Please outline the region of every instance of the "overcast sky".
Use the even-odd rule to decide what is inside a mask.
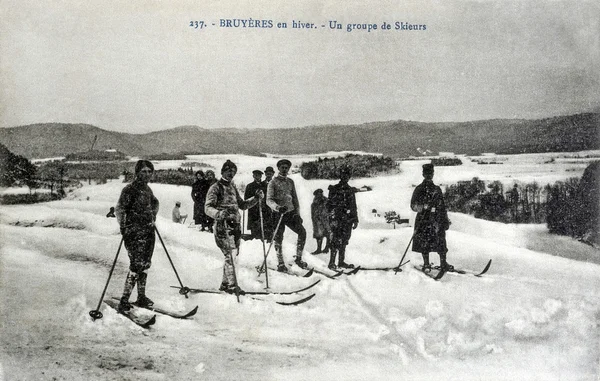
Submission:
[[[0,0],[3,16],[0,25],[0,126],[7,127],[44,122],[89,123],[105,129],[138,133],[189,125],[211,128],[229,127],[248,128],[296,127],[323,124],[348,124],[398,119],[422,121],[462,121],[495,118],[536,118],[600,110],[600,1],[590,1],[290,1],[156,0],[152,1]],[[273,20],[273,28],[220,28],[220,19]],[[394,31],[394,21],[426,25],[425,31]],[[346,31],[347,23],[376,23],[377,31]],[[292,29],[291,20],[316,23],[317,29]],[[190,20],[203,20],[210,25],[202,30],[189,27]],[[344,30],[329,30],[330,19],[343,24]],[[391,30],[381,31],[383,21],[393,24]],[[288,29],[277,28],[277,22],[288,22]]]

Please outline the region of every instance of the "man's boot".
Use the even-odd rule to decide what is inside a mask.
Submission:
[[[142,307],[150,307],[155,303],[145,295],[146,284],[147,276],[147,272],[140,272],[138,278],[137,282],[138,288],[138,297],[135,305]]]
[[[283,258],[282,249],[282,244],[277,242],[274,243],[276,244],[274,244],[278,260],[278,264],[277,271],[279,272],[288,273],[288,270],[286,266]]]
[[[325,248],[320,252],[323,253],[328,253],[330,249],[330,240],[327,236],[325,239],[326,241]]]
[[[302,269],[306,269],[308,266],[306,262],[304,261],[302,261],[302,251],[300,250],[298,250],[295,259],[295,264]]]
[[[341,268],[354,268],[354,266],[353,264],[349,264],[344,261],[345,259],[345,246],[343,246],[343,247],[339,249],[339,253],[338,266]]]
[[[310,254],[318,254],[322,252],[321,248],[323,240],[323,238],[318,238],[316,239],[317,243],[317,249],[313,252]]]
[[[423,261],[424,263],[422,267],[422,271],[427,273],[431,272],[432,268],[430,263],[429,260],[429,253],[422,253]]]
[[[331,248],[330,253],[330,262],[329,260],[328,268],[332,270],[337,270],[337,266],[336,268],[335,262],[337,251],[335,248]]]
[[[124,287],[123,293],[118,306],[117,310],[120,312],[127,312],[133,307],[129,302],[130,296],[137,281],[138,274],[130,271],[127,276]]]
[[[440,268],[444,271],[450,271],[454,270],[454,266],[451,265],[447,263],[446,258],[446,253],[439,253],[440,259]]]

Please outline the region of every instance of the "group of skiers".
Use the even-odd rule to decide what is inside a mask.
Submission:
[[[213,171],[196,172],[197,180],[192,187],[192,197],[194,201],[194,221],[204,229],[213,230],[216,243],[224,256],[223,278],[219,290],[230,293],[242,294],[237,282],[233,259],[239,250],[242,230],[239,210],[248,209],[248,226],[252,237],[273,243],[278,261],[277,272],[288,272],[283,255],[282,246],[283,236],[286,226],[297,235],[296,250],[294,263],[304,270],[308,266],[302,259],[306,238],[306,232],[299,211],[299,203],[294,181],[288,176],[292,163],[285,158],[277,162],[277,177],[272,167],[267,167],[264,172],[266,179],[261,181],[263,171],[253,170],[253,182],[247,185],[243,199],[233,181],[238,169],[236,164],[227,159],[221,169],[221,177],[217,182]],[[129,271],[118,310],[127,311],[132,307],[128,300],[136,283],[139,295],[136,304],[150,307],[153,303],[145,294],[145,285],[155,243],[155,221],[159,205],[148,184],[154,170],[152,163],[141,159],[135,166],[135,180],[123,189],[115,211],[130,260]],[[315,190],[311,211],[314,237],[317,241],[317,249],[313,254],[330,251],[329,267],[334,270],[340,268],[354,268],[354,265],[345,262],[345,251],[353,231],[359,224],[355,194],[357,190],[348,184],[352,174],[351,168],[344,165],[339,170],[340,183],[328,186],[328,197],[324,197],[322,189]],[[423,271],[432,271],[428,253],[437,252],[440,257],[440,267],[448,271],[453,267],[446,262],[447,251],[445,233],[450,225],[441,189],[433,183],[434,166],[426,163],[423,167],[423,182],[415,189],[411,201],[411,209],[417,213],[413,238],[413,251],[422,253],[424,262]],[[325,249],[321,249],[324,238],[326,242]]]

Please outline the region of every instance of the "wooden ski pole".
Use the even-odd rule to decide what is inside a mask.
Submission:
[[[279,228],[285,213],[282,213],[279,219],[275,229],[268,249],[265,255],[264,261],[260,269],[259,268],[259,273],[263,272],[267,265],[266,261],[269,253],[273,245],[274,240]]]
[[[179,282],[181,287],[179,292],[187,298],[188,298],[188,294],[191,290],[187,287],[183,286],[182,282],[173,263],[166,247],[158,230],[155,225],[155,230],[163,247],[171,265]]]
[[[261,200],[260,199],[258,204],[259,208],[260,225],[261,231],[261,238],[263,249],[264,259],[263,263],[266,264],[267,257],[267,253],[265,245],[264,228],[262,206]],[[268,271],[268,269],[265,265],[265,270],[266,286],[267,290],[269,288]]]
[[[95,322],[96,319],[101,319],[103,316],[99,309],[103,300],[108,286],[118,259],[119,254],[124,240],[123,236],[118,247],[117,253],[114,260],[111,268],[109,274],[107,281],[99,301],[96,309],[89,312],[89,314]]]

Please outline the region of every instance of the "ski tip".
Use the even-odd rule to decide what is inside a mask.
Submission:
[[[198,306],[196,306],[196,307],[192,309],[189,313],[185,315],[186,319],[188,317],[194,316],[197,312],[198,310]]]
[[[441,270],[435,277],[432,278],[437,281],[441,279],[444,276],[446,272],[445,270]]]
[[[304,298],[291,302],[284,302],[278,301],[277,304],[284,305],[288,306],[297,305],[304,303],[310,300],[316,296],[314,293]]]
[[[486,273],[489,269],[491,265],[492,261],[492,259],[490,259],[483,270],[483,271],[476,275],[477,276],[479,277]]]
[[[140,325],[144,328],[149,328],[150,326],[155,324],[156,320],[156,315],[154,315],[145,323]]]

